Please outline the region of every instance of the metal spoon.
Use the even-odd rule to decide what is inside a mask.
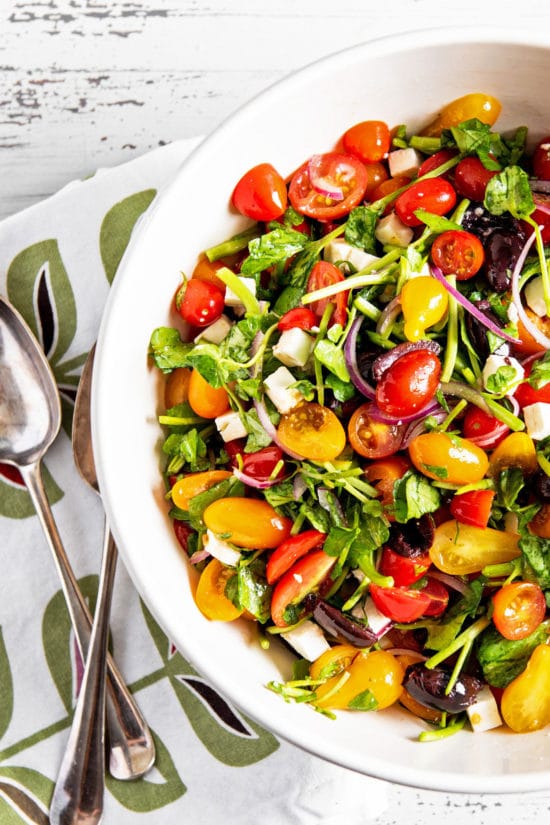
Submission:
[[[77,640],[83,659],[87,657],[92,619],[71,567],[54,520],[41,478],[41,460],[58,433],[61,421],[61,410],[58,390],[48,362],[34,336],[18,312],[0,295],[0,460],[18,468],[26,484],[53,556]],[[154,761],[154,748],[150,733],[114,662],[109,656],[108,664],[109,677],[107,703],[108,732],[111,752],[110,773],[118,779],[131,779],[144,774]]]

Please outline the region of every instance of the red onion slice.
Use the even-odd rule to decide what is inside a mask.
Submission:
[[[511,281],[512,301],[520,319],[528,333],[534,338],[536,342],[546,349],[550,349],[550,340],[529,318],[522,304],[519,286],[520,277],[522,269],[529,251],[535,240],[534,232],[527,241],[517,261],[511,276]]]
[[[530,179],[529,184],[532,192],[536,193],[537,192],[545,194],[550,194],[550,181],[546,180]]]
[[[426,431],[425,417],[421,420],[417,420],[411,423],[407,430],[405,432],[401,445],[401,449],[406,449],[415,437]],[[435,410],[431,415],[439,424],[444,421],[448,414],[441,408],[439,410]]]
[[[189,562],[192,564],[197,564],[211,557],[211,555],[207,549],[201,549],[192,554],[189,558]]]
[[[468,591],[468,585],[464,582],[456,577],[439,571],[434,571],[430,570],[429,574],[430,578],[434,578],[450,588],[455,590],[463,595],[465,595]]]
[[[391,300],[383,310],[377,323],[376,330],[378,334],[384,336],[401,312],[401,301],[400,296],[397,296]]]
[[[536,211],[546,214],[550,214],[550,205],[546,198],[543,202],[535,196],[534,201],[536,207]],[[549,181],[545,183],[550,183]]]
[[[239,480],[248,486],[255,489],[267,489],[282,481],[281,478],[264,479],[260,480],[248,474],[243,472],[237,468],[233,468],[233,475]]]
[[[359,316],[352,324],[345,341],[344,350],[344,355],[347,368],[352,382],[358,391],[369,400],[374,400],[375,396],[375,390],[366,380],[360,372],[357,361],[357,342],[360,329],[364,320],[364,316]]]
[[[322,167],[324,159],[323,155],[316,154],[310,158],[307,169],[309,178],[313,189],[320,194],[335,201],[341,201],[345,198],[343,188],[322,174]]]
[[[403,425],[418,421],[419,418],[424,418],[441,409],[438,401],[434,399],[420,409],[408,415],[398,417],[389,415],[385,413],[374,403],[369,407],[369,416],[373,419],[382,423],[393,425]]]

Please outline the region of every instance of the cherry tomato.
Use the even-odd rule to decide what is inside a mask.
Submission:
[[[383,587],[370,583],[370,594],[377,609],[393,621],[404,623],[414,622],[422,616],[430,605],[431,597],[422,590],[396,587]]]
[[[288,518],[279,515],[275,509],[265,500],[240,497],[230,497],[217,499],[206,507],[203,514],[204,523],[209,530],[239,547],[258,550],[276,547],[289,536],[292,525],[292,521]]]
[[[346,152],[355,156],[364,162],[378,162],[386,157],[390,149],[391,137],[387,124],[381,121],[372,120],[359,123],[347,130],[343,136],[343,146]]]
[[[358,648],[348,644],[338,644],[324,651],[310,666],[309,671],[310,678],[316,680],[326,678],[330,676],[341,674],[352,662],[359,652]]]
[[[492,596],[493,608],[492,620],[499,633],[507,639],[512,641],[524,639],[536,630],[544,619],[546,614],[546,601],[542,589],[536,583],[524,581],[516,581],[503,586]]]
[[[466,120],[476,118],[489,125],[493,125],[496,121],[502,108],[500,101],[494,97],[483,93],[470,93],[448,103],[428,125],[421,131],[422,136],[439,137],[444,129],[449,129]]]
[[[190,377],[191,375],[191,370],[187,368],[176,368],[167,376],[164,391],[164,400],[166,409],[185,403],[188,399]]]
[[[212,283],[191,278],[178,293],[176,300],[176,306],[182,318],[193,326],[202,327],[208,326],[220,317],[224,308],[224,292]]]
[[[442,572],[454,575],[467,575],[481,571],[486,566],[510,561],[520,556],[521,552],[518,546],[518,535],[490,528],[480,528],[460,523],[452,519],[436,526],[434,540],[429,551],[432,562]]]
[[[550,539],[550,504],[547,503],[542,505],[540,509],[531,520],[528,525],[530,533],[544,539]]]
[[[422,592],[430,598],[430,602],[423,615],[429,617],[435,618],[442,615],[447,608],[449,600],[449,592],[442,582],[428,575]]]
[[[423,209],[432,214],[443,216],[453,209],[456,203],[456,193],[451,184],[445,178],[437,177],[416,181],[407,190],[397,197],[394,207],[398,216],[405,225],[413,227],[422,225],[422,221],[414,214],[416,210]]]
[[[431,564],[431,559],[428,553],[422,554],[413,558],[406,557],[399,554],[388,547],[384,547],[380,561],[380,572],[385,576],[392,576],[395,586],[400,587],[412,584],[424,576]]]
[[[404,425],[396,424],[389,424],[372,418],[370,412],[372,408],[372,403],[365,403],[355,410],[348,423],[348,437],[351,445],[355,452],[366,458],[373,459],[384,458],[391,456],[399,450],[405,429]]]
[[[457,150],[445,148],[438,151],[424,160],[417,172],[419,178],[435,170],[456,156]]]
[[[545,352],[546,348],[534,338],[532,334],[526,328],[519,317],[517,323],[519,344],[514,344],[514,352],[524,355],[531,355]],[[528,307],[524,307],[524,310],[529,319],[545,336],[550,337],[550,319],[547,317],[540,317]]]
[[[365,198],[368,200],[373,200],[372,195],[380,184],[387,180],[389,176],[386,167],[381,163],[378,162],[374,163],[368,163],[364,165],[367,173],[367,185],[365,193]]]
[[[484,261],[485,255],[482,243],[475,235],[465,231],[450,230],[444,232],[436,238],[431,247],[431,257],[434,264],[439,267],[444,275],[455,274],[458,281],[466,280],[474,276],[480,269]]]
[[[421,409],[433,398],[438,387],[441,370],[441,363],[438,357],[428,349],[418,349],[406,353],[397,359],[383,374],[376,387],[376,402],[379,408],[386,414],[397,418],[410,415]]]
[[[550,136],[547,136],[540,141],[533,152],[532,163],[533,172],[536,177],[543,180],[550,180]]]
[[[545,644],[541,644],[536,647],[530,657],[525,670],[516,677],[504,690],[501,701],[501,713],[506,724],[515,732],[522,733],[538,730],[547,726],[550,722],[550,693],[547,688],[550,678],[550,647]]]
[[[409,184],[411,180],[408,176],[399,175],[392,178],[389,178],[381,182],[370,194],[369,199],[374,202],[393,194],[403,187]],[[393,202],[386,205],[383,214],[385,215],[390,213],[393,209]]]
[[[433,277],[420,275],[406,281],[401,290],[400,297],[401,305],[404,321],[404,331],[406,338],[410,341],[418,341],[425,337],[426,329],[439,322],[444,316],[448,308],[448,293],[445,287]]]
[[[276,445],[273,444],[254,452],[250,453],[241,453],[242,459],[242,469],[244,473],[260,481],[271,478],[276,467],[283,459],[283,454],[281,449]],[[276,476],[278,478],[284,475],[285,471],[284,466],[281,466]]]
[[[235,606],[225,595],[225,590],[228,580],[234,575],[235,571],[222,565],[217,559],[212,559],[204,569],[200,577],[194,597],[197,605],[202,614],[210,620],[225,621],[232,621],[241,616],[243,611]]]
[[[246,444],[246,439],[234,439],[224,444],[224,449],[228,455],[230,463],[232,467],[240,467],[245,455],[244,449]]]
[[[240,213],[257,221],[270,221],[279,217],[285,212],[287,204],[287,194],[285,182],[270,163],[262,163],[252,168],[239,180],[232,194],[232,202],[234,206]]]
[[[539,193],[533,193],[533,199],[536,207],[540,206],[544,208],[536,208],[531,215],[531,217],[541,228],[541,234],[544,245],[550,242],[550,215],[548,211],[550,208],[550,195]],[[533,230],[528,224],[528,229],[529,233]]]
[[[515,391],[514,396],[522,408],[529,405],[539,402],[546,403],[550,403],[550,382],[537,389],[527,382],[520,384]],[[525,378],[528,378],[536,361],[536,360],[524,366]]]
[[[360,651],[345,670],[349,677],[345,682],[341,679],[342,674],[338,674],[316,688],[316,705],[321,708],[342,709],[354,708],[354,701],[363,694],[373,697],[372,709],[381,710],[397,702],[403,691],[402,685],[404,670],[396,657],[383,649],[370,652]]]
[[[327,577],[336,562],[336,557],[329,556],[322,550],[312,550],[293,564],[290,568],[276,583],[272,594],[271,605],[271,616],[274,624],[282,628],[290,624],[285,617],[285,612],[288,607],[297,605],[310,593],[317,590]]]
[[[464,416],[462,429],[464,437],[468,439],[484,438],[484,447],[491,448],[501,441],[509,430],[507,429],[503,431],[502,423],[496,418],[473,405],[469,405]],[[491,433],[494,433],[494,438],[491,440]]]
[[[450,511],[452,516],[458,521],[464,524],[469,524],[481,528],[487,527],[488,522],[491,512],[492,504],[495,494],[492,490],[485,489],[483,490],[472,490],[459,494],[455,494],[450,505]]]
[[[487,169],[478,157],[466,157],[457,164],[454,174],[454,183],[456,190],[461,196],[471,200],[480,202],[484,201],[485,191],[488,183],[499,171]]]
[[[227,392],[224,387],[216,388],[212,387],[202,376],[196,369],[193,369],[189,381],[188,400],[191,407],[196,414],[204,418],[213,419],[221,415],[229,410],[229,400]]]
[[[221,260],[210,262],[206,256],[202,256],[198,261],[192,273],[192,280],[206,281],[215,285],[225,293],[226,287],[225,283],[217,276],[217,272],[228,264]]]
[[[489,460],[485,452],[472,442],[460,437],[443,432],[430,432],[416,436],[410,443],[408,448],[411,461],[418,471],[430,478],[458,485],[464,485],[478,482],[484,477],[489,466]]]
[[[333,412],[326,407],[313,402],[308,402],[298,406],[286,414],[282,415],[277,430],[278,437],[284,446],[307,459],[320,462],[331,461],[338,457],[346,445],[346,435],[341,423]]]
[[[282,316],[277,325],[278,330],[284,331],[296,328],[308,330],[315,326],[317,322],[317,318],[314,312],[309,307],[297,307],[288,311]]]
[[[272,584],[280,578],[296,561],[310,551],[316,548],[321,548],[326,538],[326,534],[314,529],[312,529],[290,537],[280,544],[271,555],[266,566],[266,577],[269,584]]]
[[[313,267],[310,273],[307,283],[306,292],[313,292],[320,289],[345,280],[344,276],[338,267],[329,262],[323,261],[318,261]],[[310,304],[310,310],[313,312],[317,319],[321,319],[328,303],[334,304],[334,309],[328,325],[339,324],[344,327],[347,319],[347,307],[349,291],[343,291],[334,296],[317,300]]]
[[[388,508],[392,506],[394,502],[394,483],[400,478],[410,469],[411,465],[409,460],[405,456],[399,455],[394,455],[389,457],[374,461],[365,467],[364,473],[369,482],[374,486],[380,495],[380,499],[384,508]]]
[[[538,464],[536,454],[536,449],[533,441],[527,433],[523,432],[512,432],[500,442],[492,453],[490,458],[489,473],[493,478],[497,478],[502,471],[511,467],[517,467],[521,469],[523,473],[527,475],[534,472],[538,468]]]
[[[188,544],[190,536],[195,532],[188,523],[174,518],[173,523],[173,527],[176,538],[184,552],[188,554]]]
[[[292,206],[299,213],[321,221],[330,221],[344,216],[360,203],[365,195],[368,179],[364,164],[352,155],[337,153],[329,153],[322,155],[318,169],[319,175],[333,186],[341,189],[343,198],[338,201],[315,189],[309,173],[309,161],[302,165],[292,177],[289,189],[289,198]]]
[[[187,511],[192,498],[224,480],[231,477],[233,474],[225,470],[211,470],[189,474],[177,480],[171,488],[171,497],[174,504],[181,509]]]

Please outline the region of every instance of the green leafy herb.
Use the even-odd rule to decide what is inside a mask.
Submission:
[[[484,201],[484,205],[493,215],[500,215],[507,211],[517,219],[525,219],[534,211],[535,207],[527,173],[518,166],[508,166],[492,178],[487,185]]]
[[[550,542],[546,539],[526,533],[519,539],[519,547],[533,572],[538,583],[542,589],[546,591],[550,590]]]
[[[445,231],[456,230],[460,230],[462,229],[461,225],[444,217],[440,217],[421,208],[414,211],[414,213],[417,218],[429,228],[431,232],[439,234]]]
[[[378,706],[378,702],[373,694],[369,689],[366,689],[355,696],[348,702],[347,707],[352,710],[368,711],[377,710]]]
[[[214,501],[218,499],[233,496],[240,496],[244,495],[244,485],[233,476],[214,485],[204,492],[192,497],[189,504],[189,520],[192,527],[197,530],[201,531],[205,529],[202,517],[205,509]]]
[[[377,248],[376,244],[375,231],[376,225],[381,213],[381,209],[374,209],[369,206],[356,206],[349,214],[346,224],[344,236],[346,241],[350,244],[360,248],[371,254],[376,254]]]
[[[251,409],[241,414],[248,433],[248,437],[244,450],[247,453],[255,452],[271,444],[271,438],[266,432],[259,420],[257,413],[255,409]]]
[[[199,434],[196,428],[193,428],[184,433],[172,433],[168,436],[163,445],[163,451],[170,459],[167,469],[167,472],[172,474],[180,472],[186,464],[189,472],[194,472],[206,470],[210,467],[210,462],[207,456],[207,446],[205,442]]]
[[[550,380],[550,352],[545,351],[543,356],[536,360],[533,365],[531,371],[527,380],[530,385],[536,389],[539,389],[547,384]]]
[[[483,671],[484,678],[491,685],[495,687],[504,688],[517,676],[524,670],[533,651],[538,645],[546,643],[550,634],[549,621],[545,621],[531,634],[524,639],[512,641],[504,638],[493,625],[488,627],[480,637],[477,652],[478,659]]]
[[[394,515],[397,522],[404,523],[412,518],[416,519],[427,513],[435,512],[440,505],[440,493],[430,482],[427,478],[412,471],[408,471],[404,476],[396,481],[394,485]]]
[[[265,563],[258,558],[250,563],[240,564],[237,570],[237,597],[239,606],[253,615],[262,624],[269,620],[272,588],[265,579]]]
[[[241,266],[241,273],[246,276],[256,275],[274,264],[284,262],[290,257],[303,250],[309,242],[308,236],[303,233],[284,226],[280,227],[250,241],[248,248],[249,255]]]
[[[188,366],[187,357],[194,345],[182,341],[179,333],[176,329],[168,327],[159,327],[153,331],[150,341],[149,351],[154,360],[156,366],[164,372],[170,372],[174,369],[182,367]]]
[[[506,393],[518,384],[518,374],[512,365],[502,365],[494,372],[489,375],[486,384],[486,389],[492,393],[502,395]]]
[[[320,339],[317,343],[314,349],[314,356],[321,364],[338,378],[341,382],[350,382],[350,378],[345,361],[344,353],[339,346],[326,339]]]
[[[344,402],[348,401],[356,395],[356,390],[353,384],[349,380],[347,381],[342,380],[332,373],[329,373],[326,377],[325,382],[326,386],[331,389],[337,401]]]

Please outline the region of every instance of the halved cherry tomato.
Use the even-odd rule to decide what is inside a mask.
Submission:
[[[442,233],[434,241],[431,248],[431,257],[433,262],[445,275],[454,274],[459,281],[467,280],[475,275],[480,269],[484,261],[485,255],[482,243],[476,236],[469,232],[456,230],[450,230]]]
[[[389,175],[387,170],[384,164],[377,162],[373,163],[366,163],[365,167],[368,179],[365,194],[365,200],[373,200],[372,195],[381,184],[388,179]]]
[[[342,680],[342,674],[337,674],[316,689],[315,705],[322,708],[343,709],[354,708],[354,701],[363,694],[372,697],[373,705],[370,709],[382,710],[397,702],[403,691],[402,685],[404,670],[397,658],[386,650],[360,651],[346,669],[348,680]]]
[[[220,317],[224,308],[224,292],[213,283],[191,278],[178,293],[176,300],[176,308],[183,319],[193,326],[202,327],[208,326]]]
[[[499,116],[502,106],[499,100],[492,96],[478,92],[465,95],[448,103],[428,125],[422,130],[421,134],[426,136],[439,137],[444,129],[449,129],[466,120],[476,118],[489,125],[493,125]]]
[[[485,452],[471,441],[443,432],[431,432],[415,436],[408,447],[409,455],[414,467],[429,478],[458,485],[464,485],[480,481],[486,474],[489,464],[489,460]]]
[[[438,151],[424,160],[418,170],[418,176],[419,178],[427,174],[427,173],[435,170],[456,156],[457,150],[445,148]]]
[[[169,409],[174,406],[185,403],[188,399],[189,385],[191,373],[190,368],[175,368],[167,377],[164,390],[165,409]]]
[[[383,374],[376,387],[376,402],[381,411],[390,416],[397,418],[410,415],[424,407],[434,396],[438,387],[441,370],[441,363],[438,357],[431,351],[427,349],[418,349],[406,353],[397,359]]]
[[[224,282],[217,276],[217,272],[222,268],[228,265],[225,261],[219,260],[210,262],[206,256],[199,257],[199,259],[192,273],[192,280],[206,281],[213,284],[219,288],[225,293],[226,286]]]
[[[348,437],[351,445],[355,452],[366,458],[373,459],[384,458],[391,456],[399,450],[403,437],[405,426],[398,424],[388,424],[373,418],[370,413],[373,405],[369,402],[357,408],[352,415],[348,424]]]
[[[422,592],[430,598],[430,603],[424,612],[423,616],[433,617],[437,617],[443,614],[448,606],[449,598],[449,592],[443,583],[436,579],[428,575]]]
[[[174,519],[173,522],[173,527],[175,535],[181,547],[185,553],[188,553],[188,544],[190,536],[195,532],[191,526],[185,521]]]
[[[285,617],[285,612],[288,607],[298,605],[309,593],[316,591],[329,574],[336,561],[336,557],[329,556],[322,550],[313,550],[294,563],[290,569],[279,579],[274,588],[271,601],[271,614],[274,624],[282,628],[290,624]]]
[[[532,438],[526,432],[512,432],[501,441],[492,453],[490,458],[489,473],[493,478],[498,478],[499,474],[504,470],[513,467],[519,467],[525,476],[536,471],[538,464],[536,453],[536,449]]]
[[[546,616],[546,601],[543,591],[536,582],[518,581],[503,586],[492,596],[493,608],[492,620],[500,634],[505,638],[512,641],[524,639],[536,630]]]
[[[242,461],[242,470],[249,476],[261,481],[271,477],[276,467],[283,459],[283,451],[276,445],[273,444],[251,453],[241,453]],[[284,466],[281,466],[276,476],[278,478],[283,476],[285,472]]]
[[[270,163],[262,163],[252,168],[239,180],[232,194],[232,202],[235,208],[244,215],[258,221],[269,221],[278,218],[285,212],[287,204],[287,192],[285,183],[283,179]]]
[[[280,319],[277,325],[278,330],[284,331],[296,328],[308,330],[315,326],[317,322],[317,318],[314,312],[309,307],[296,307],[286,312]]]
[[[432,214],[442,216],[448,213],[456,205],[456,194],[452,185],[445,178],[438,177],[420,180],[410,186],[407,190],[397,197],[394,206],[396,213],[403,223],[412,227],[421,225],[422,221],[414,214],[416,210],[423,209]]]
[[[344,216],[360,203],[365,194],[368,179],[364,164],[352,155],[340,153],[328,153],[321,156],[318,167],[318,173],[333,186],[340,188],[343,195],[342,199],[336,200],[315,189],[309,174],[309,161],[303,164],[292,177],[289,189],[289,198],[292,206],[299,213],[321,221],[330,221]]]
[[[478,157],[466,157],[457,164],[454,173],[454,182],[456,190],[460,195],[471,200],[482,202],[484,198],[486,188],[488,183],[499,171],[487,169]]]
[[[321,548],[327,535],[323,532],[313,529],[290,537],[280,544],[274,551],[267,562],[266,569],[266,577],[269,584],[274,584],[296,561],[307,553],[315,548]]]
[[[518,386],[514,394],[516,399],[522,408],[529,405],[539,402],[546,403],[550,403],[550,382],[537,389],[527,382],[523,382]],[[528,378],[536,361],[536,360],[524,365],[524,378]]]
[[[347,644],[340,644],[332,647],[325,651],[310,665],[309,672],[311,679],[318,680],[342,673],[352,662],[359,652],[359,649]]]
[[[227,392],[224,387],[214,388],[208,383],[196,369],[193,369],[189,381],[188,400],[191,407],[196,414],[204,418],[213,419],[221,415],[229,410],[229,398]]]
[[[453,518],[436,526],[434,540],[429,551],[433,563],[440,571],[454,575],[467,575],[481,571],[486,566],[510,561],[522,555],[518,545],[519,535],[491,528],[480,528],[465,524],[460,524]]]
[[[410,469],[411,465],[409,460],[405,456],[399,455],[394,455],[389,457],[374,461],[365,467],[364,473],[369,482],[373,485],[381,496],[380,500],[384,508],[392,507],[394,500],[394,483],[400,478]]]
[[[243,612],[241,608],[237,608],[225,594],[225,590],[228,580],[235,574],[234,570],[223,565],[216,559],[212,559],[204,569],[201,574],[194,597],[199,610],[210,620],[225,621],[232,621],[239,617]]]
[[[520,343],[514,344],[514,352],[524,355],[532,355],[545,352],[546,350],[543,344],[539,343],[527,329],[519,317],[517,322],[518,334],[517,336]],[[550,337],[550,319],[547,317],[540,317],[528,307],[523,307],[528,318],[545,336]]]
[[[224,470],[212,470],[208,471],[192,473],[184,476],[176,481],[171,489],[171,497],[174,504],[179,508],[185,511],[188,510],[191,499],[211,488],[211,487],[232,476],[231,472]]]
[[[208,529],[239,547],[257,550],[275,548],[289,536],[292,525],[291,519],[279,515],[275,509],[265,500],[240,497],[219,498],[207,506],[203,514],[204,523]]]
[[[539,193],[533,193],[533,198],[536,208],[531,214],[531,218],[541,227],[541,234],[543,243],[546,244],[550,242],[550,215],[548,211],[550,208],[550,195]],[[532,230],[528,224],[528,228],[529,234]],[[539,209],[538,206],[544,207]]]
[[[502,423],[496,418],[473,405],[469,405],[467,409],[463,421],[462,430],[465,438],[470,439],[484,437],[484,446],[491,449],[503,439],[509,430],[503,432]],[[494,431],[494,439],[489,438]]]
[[[504,690],[501,702],[501,710],[504,721],[514,732],[523,733],[541,729],[550,723],[550,693],[547,688],[550,678],[550,646],[541,643],[535,649],[531,655],[524,671],[517,676]]]
[[[483,528],[487,527],[488,522],[491,512],[492,503],[495,495],[494,491],[486,489],[484,490],[473,490],[454,495],[450,505],[450,511],[452,516],[458,521],[464,524],[468,524]]]
[[[313,292],[320,289],[345,280],[344,276],[338,267],[329,262],[323,261],[318,261],[313,267],[308,278],[306,292]],[[343,291],[334,296],[317,300],[310,304],[310,310],[313,312],[317,319],[321,319],[326,308],[330,302],[335,306],[328,325],[339,324],[344,327],[347,319],[347,307],[349,291]]]
[[[544,539],[550,539],[550,504],[547,503],[542,505],[540,509],[530,521],[528,525],[530,533]]]
[[[404,623],[409,623],[415,621],[423,615],[430,604],[430,596],[420,589],[393,587],[383,587],[370,583],[370,594],[376,607],[382,613],[393,621]]]
[[[322,462],[331,461],[338,457],[346,445],[346,434],[339,420],[331,410],[314,402],[306,402],[294,408],[288,413],[282,415],[277,430],[277,434],[284,447],[310,460]]]
[[[348,129],[343,136],[343,146],[345,151],[359,158],[364,162],[378,162],[386,157],[390,149],[391,137],[389,127],[383,121],[371,120],[361,122]]]
[[[413,558],[406,557],[399,554],[388,547],[384,547],[380,561],[380,572],[385,576],[392,576],[395,586],[399,587],[411,585],[423,577],[431,564],[431,559],[428,553],[422,554]]]
[[[532,166],[534,175],[538,178],[544,180],[550,180],[550,136],[547,136],[538,143],[533,153],[532,160]]]

